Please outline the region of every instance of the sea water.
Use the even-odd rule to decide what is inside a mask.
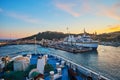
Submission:
[[[120,80],[120,47],[107,46],[99,45],[97,51],[93,51],[82,53],[78,53],[76,54],[64,51],[51,48],[46,48],[42,47],[39,45],[37,45],[37,53],[54,54],[61,56],[74,62],[81,65],[94,71],[101,74],[102,75],[112,80]],[[34,45],[10,45],[8,46],[0,47],[0,56],[4,56],[8,55],[12,57],[20,54],[30,54],[34,53],[35,47]]]

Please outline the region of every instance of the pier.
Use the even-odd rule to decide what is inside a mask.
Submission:
[[[71,45],[58,44],[60,43],[55,41],[49,41],[51,40],[44,42],[42,40],[40,41],[36,41],[36,43],[34,39],[31,40],[17,40],[2,42],[0,43],[0,47],[10,45],[20,45],[29,44],[33,44],[37,43],[35,44],[40,45],[44,47],[48,47],[61,50],[73,53],[79,53],[91,51],[93,50],[91,48],[79,47],[78,47]]]
[[[61,50],[73,53],[80,53],[85,52],[92,51],[92,48],[79,47],[77,47],[73,45],[66,45],[62,44],[58,44],[56,45],[51,45],[47,46],[49,47]]]
[[[0,42],[0,47],[10,45],[17,45],[30,44],[35,44],[35,42],[34,40],[11,40],[13,41],[8,41]],[[40,41],[36,41],[36,44],[39,44],[40,46]]]

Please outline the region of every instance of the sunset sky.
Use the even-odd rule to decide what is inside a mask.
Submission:
[[[120,0],[0,0],[0,39],[5,38],[20,38],[36,34],[39,32],[48,31],[55,31],[62,32],[66,33],[67,31],[66,29],[68,26],[70,34],[71,33],[76,33],[74,34],[81,33],[82,33],[84,28],[85,28],[87,32],[92,33],[96,31],[98,34],[108,32],[120,31]]]

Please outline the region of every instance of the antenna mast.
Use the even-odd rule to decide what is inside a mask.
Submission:
[[[66,28],[67,30],[67,35],[68,33],[68,27]]]
[[[84,27],[84,35],[86,35],[86,32]]]

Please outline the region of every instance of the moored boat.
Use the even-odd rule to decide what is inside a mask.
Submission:
[[[64,39],[63,44],[66,44],[73,45],[81,47],[92,48],[94,50],[96,50],[98,46],[98,41],[93,40],[90,36],[86,35],[86,31],[84,29],[84,34],[81,36],[74,37],[73,35],[70,35]]]

